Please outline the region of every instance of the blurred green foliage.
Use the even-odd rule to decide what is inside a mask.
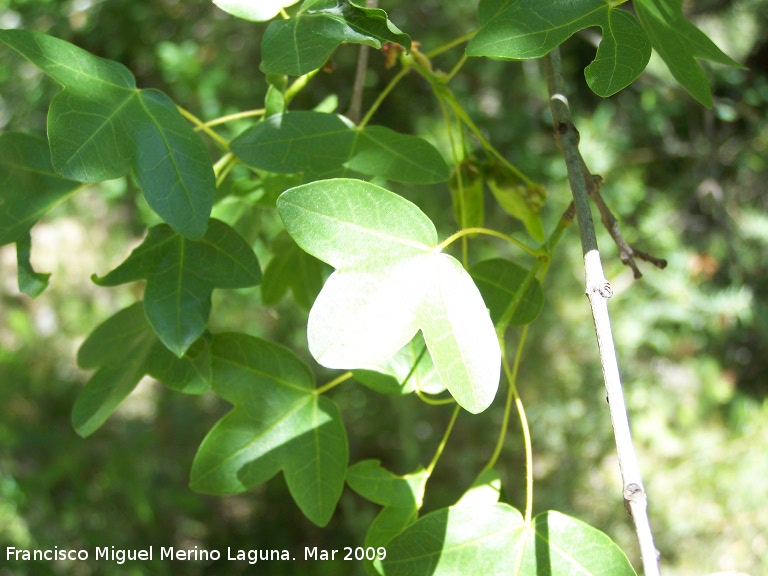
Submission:
[[[768,288],[768,212],[764,185],[768,176],[768,44],[760,33],[768,22],[767,0],[686,1],[688,12],[728,53],[751,67],[746,71],[707,66],[716,103],[711,111],[698,105],[678,87],[655,57],[639,81],[609,100],[600,100],[586,88],[581,71],[595,53],[588,34],[570,39],[563,48],[583,154],[591,169],[605,177],[604,196],[620,219],[627,240],[670,261],[664,272],[643,266],[644,278],[634,282],[604,230],[598,240],[615,293],[610,305],[633,431],[650,499],[650,513],[665,575],[692,576],[727,570],[756,575],[768,572],[768,515],[760,513],[768,496]],[[21,548],[125,547],[286,548],[300,556],[305,545],[328,549],[359,545],[376,509],[346,490],[331,525],[321,530],[309,523],[293,505],[281,478],[244,495],[212,498],[188,489],[189,468],[199,441],[228,407],[213,398],[178,396],[147,380],[93,438],[79,439],[70,425],[70,409],[87,375],[75,369],[75,349],[96,324],[138,297],[135,287],[100,290],[88,278],[118,264],[139,241],[152,217],[129,180],[99,184],[58,209],[33,230],[35,267],[53,273],[51,288],[36,301],[17,294],[12,246],[0,251],[0,542]],[[634,533],[620,502],[620,484],[589,310],[583,295],[581,256],[575,228],[562,242],[545,283],[545,310],[531,329],[519,382],[534,433],[535,512],[553,508],[578,516],[611,534],[636,562]],[[261,107],[268,87],[258,68],[261,25],[237,20],[201,0],[94,1],[0,0],[0,28],[21,27],[47,32],[130,67],[141,87],[157,87],[204,119]],[[542,215],[548,230],[568,204],[565,169],[552,140],[544,79],[536,62],[506,63],[470,59],[450,85],[484,133],[514,163],[550,189]],[[425,408],[415,397],[383,399],[352,383],[333,393],[349,430],[351,462],[374,457],[403,474],[427,462],[450,416],[450,409]],[[290,302],[263,308],[258,288],[214,295],[212,330],[233,329],[274,338],[295,347],[307,360],[303,312]],[[440,462],[427,494],[426,511],[453,503],[492,453],[495,432],[485,420],[464,414],[450,440],[451,456]],[[58,88],[27,63],[4,50],[0,55],[0,129],[44,133],[46,104]],[[419,41],[425,53],[474,29],[476,5],[458,2],[381,0],[392,21]],[[448,141],[438,105],[420,78],[408,77],[383,104],[373,122],[424,136],[448,151]],[[227,562],[221,566],[184,563],[124,566],[65,563],[16,565],[13,574],[168,574],[247,573],[248,564]],[[341,113],[348,107],[357,48],[341,47],[332,58],[332,71],[320,73],[292,104],[293,109],[311,109],[329,96],[337,96]],[[524,501],[523,443],[513,425],[499,467],[510,503]],[[397,188],[450,232],[453,215],[447,187]],[[237,226],[261,254],[280,229],[274,212],[253,209]],[[369,104],[395,72],[384,68],[384,56],[372,52],[364,100]],[[486,217],[494,226],[516,233],[523,229],[486,198]],[[361,564],[312,563],[313,574],[358,574]],[[510,252],[488,242],[472,242],[472,258]],[[307,573],[304,563],[269,563],[269,574]],[[459,57],[460,49],[436,57],[434,64],[448,70]],[[229,138],[249,125],[248,120],[226,125]],[[495,406],[489,420],[499,421],[503,410]],[[319,382],[330,374],[318,369]]]

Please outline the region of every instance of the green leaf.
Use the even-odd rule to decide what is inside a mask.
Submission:
[[[366,534],[364,545],[371,548],[385,547],[390,541],[418,519],[418,510],[415,506],[410,508],[392,507],[386,507],[382,509],[370,525]],[[366,559],[364,562],[364,567],[369,574],[376,576],[380,575],[380,571],[375,568],[376,562]]]
[[[279,14],[281,9],[295,4],[300,0],[213,0],[214,4],[226,12],[236,17],[251,21],[267,21]]]
[[[518,574],[524,575],[546,573],[555,576],[577,574],[588,576],[637,576],[635,572],[622,550],[605,534],[583,522],[555,511],[549,511],[536,516],[533,521],[533,526],[526,530],[526,538],[522,560]]]
[[[612,95],[632,83],[645,68],[650,58],[651,46],[648,38],[635,17],[609,0],[577,0],[569,2],[558,0],[481,0],[479,10],[481,27],[476,36],[469,42],[466,52],[468,56],[483,56],[500,59],[528,59],[542,57],[580,30],[597,25],[602,29],[603,35],[595,60],[585,69],[586,82],[596,94],[605,97]]]
[[[140,185],[149,205],[178,232],[192,238],[201,238],[205,231],[215,192],[214,172],[205,145],[166,95],[156,90],[138,90],[131,72],[119,63],[99,58],[65,41],[28,30],[0,30],[0,40],[15,50],[65,88],[52,100],[48,115],[48,129],[53,167],[62,176],[83,183],[117,178],[132,172]]]
[[[494,324],[498,326],[505,311],[515,302],[516,307],[509,321],[509,325],[522,325],[531,323],[537,318],[543,307],[544,300],[543,291],[539,282],[534,277],[528,278],[529,271],[509,260],[499,258],[495,258],[479,262],[472,266],[469,272],[478,287],[489,310]]]
[[[40,218],[79,189],[81,184],[61,177],[55,173],[51,164],[49,147],[44,139],[26,134],[10,132],[0,134],[0,245],[16,242],[19,290],[31,296],[37,296],[47,287],[49,275],[35,272],[30,262],[31,250],[30,230]]]
[[[312,111],[297,111],[273,115],[237,136],[230,144],[230,149],[245,163],[255,168],[271,172],[284,173],[305,172],[312,175],[320,175],[339,170],[350,156],[354,142],[354,132],[351,126],[338,115],[320,113]]]
[[[426,344],[421,334],[417,334],[407,345],[399,350],[393,355],[378,364],[367,369],[358,369],[353,371],[354,377],[360,383],[382,394],[401,395],[412,393],[417,390],[429,394],[438,394],[445,391],[445,387],[435,367],[431,357],[427,352]]]
[[[218,422],[202,442],[194,461],[191,476],[191,485],[194,490],[207,493],[224,494],[241,492],[265,482],[282,470],[290,492],[302,512],[315,524],[323,526],[330,520],[343,488],[348,458],[348,448],[346,434],[336,403],[315,394],[313,377],[308,367],[292,352],[276,344],[241,334],[220,334],[213,337],[213,369],[214,391],[236,407]]]
[[[287,233],[283,231],[275,239],[272,244],[272,250],[273,256],[265,270],[262,285],[262,300],[265,305],[272,306],[278,303],[290,288],[296,303],[308,311],[323,286],[323,264],[318,260],[300,249]]]
[[[365,44],[380,50],[384,42],[390,41],[410,50],[411,39],[391,23],[383,10],[361,7],[347,0],[305,0],[296,16],[287,20],[272,22],[264,33],[262,44],[262,71],[269,73],[278,73],[298,76],[312,71],[323,65],[341,43]]]
[[[428,514],[409,526],[387,544],[387,555],[380,567],[386,576],[415,575],[427,574],[435,576],[475,574],[507,576],[513,574],[514,560],[523,545],[522,537],[526,530],[522,515],[515,509],[505,504],[478,507],[462,506],[438,510]],[[538,574],[534,571],[520,574]]]
[[[308,326],[309,350],[319,363],[329,368],[366,369],[377,366],[410,342],[418,330],[422,331],[431,357],[443,383],[461,406],[475,414],[490,406],[498,387],[500,364],[500,350],[493,326],[481,296],[468,274],[453,257],[436,252],[437,236],[433,223],[416,206],[399,196],[372,184],[354,180],[339,179],[311,183],[288,190],[278,198],[278,210],[288,232],[302,249],[337,268],[328,279],[310,311]]]
[[[528,186],[517,184],[500,174],[497,179],[493,177],[489,177],[486,182],[494,197],[505,212],[519,220],[524,224],[528,233],[536,240],[543,242],[545,234],[539,210],[546,196],[546,190],[540,186]]]
[[[16,242],[17,256],[17,270],[18,284],[20,291],[30,296],[35,297],[39,295],[47,288],[50,276],[50,273],[36,273],[32,267],[30,259],[31,255],[31,238],[28,232],[23,239],[21,238]]]
[[[385,547],[391,539],[401,532],[418,518],[418,510],[422,507],[425,487],[430,475],[424,468],[404,476],[397,476],[381,467],[378,460],[365,460],[350,467],[347,474],[347,482],[353,490],[368,500],[385,506],[370,525],[365,537],[365,546],[374,548]],[[373,561],[366,559],[364,565],[369,574],[377,574]]]
[[[312,111],[298,111],[273,115],[243,132],[231,142],[230,148],[243,162],[255,168],[277,173],[303,173],[311,179],[348,175],[349,171],[372,176],[377,176],[400,182],[419,184],[443,183],[448,177],[448,168],[441,154],[425,140],[416,136],[400,134],[383,127],[373,126],[357,129],[347,120],[339,115]]]
[[[436,148],[422,138],[398,133],[382,126],[368,126],[359,131],[351,157],[345,165],[348,168],[363,174],[382,177],[393,181],[417,184],[429,184],[443,182],[448,179],[449,171],[446,162]]]
[[[96,328],[80,347],[77,360],[81,369],[98,369],[79,394],[73,407],[72,422],[77,433],[85,437],[97,430],[131,392],[143,376],[149,374],[176,390],[192,394],[202,393],[210,388],[210,362],[205,341],[200,341],[194,348],[194,352],[182,359],[175,358],[158,340],[148,323],[140,302],[120,311]]]
[[[525,523],[519,512],[505,504],[475,505],[461,503],[455,506],[428,514],[409,526],[387,544],[387,558],[378,565],[386,576],[429,574],[435,576],[469,574],[525,576],[539,574],[562,576],[577,574],[588,576],[637,576],[621,549],[603,533],[580,521],[560,513],[551,511],[538,515],[530,525]]]
[[[713,105],[709,83],[703,70],[696,60],[698,58],[740,68],[745,68],[722,52],[708,37],[685,18],[682,11],[683,0],[636,0],[633,4],[643,28],[650,38],[651,44],[665,62],[675,79],[698,101],[710,109]]]
[[[147,279],[144,307],[148,320],[162,342],[179,357],[183,356],[191,344],[200,337],[205,329],[211,309],[211,295],[214,288],[232,289],[257,285],[261,279],[259,264],[251,248],[236,231],[221,221],[212,219],[205,235],[201,240],[189,240],[163,224],[151,228],[143,243],[118,267],[101,278],[94,276],[92,281],[101,286],[113,286],[143,279]]]
[[[423,503],[424,492],[429,475],[427,471],[422,469],[404,476],[398,476],[383,468],[378,460],[365,460],[355,464],[348,469],[346,480],[350,488],[366,499],[383,506],[420,509]]]

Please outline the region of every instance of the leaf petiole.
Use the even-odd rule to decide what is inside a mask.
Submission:
[[[442,53],[450,50],[453,48],[470,40],[477,34],[477,30],[474,31],[453,40],[444,45],[437,48],[425,54],[426,57],[431,59],[433,57]]]
[[[262,116],[266,113],[264,108],[245,111],[220,117],[204,123],[204,126],[210,127],[245,118]]]
[[[383,89],[366,114],[360,122],[358,126],[360,128],[364,128],[389,94],[399,82],[403,78],[411,71],[411,66],[404,66],[390,81],[388,85]]]
[[[347,371],[323,386],[314,390],[315,395],[319,396],[325,393],[353,377],[352,371]]]
[[[457,404],[455,407],[448,425],[441,441],[437,448],[432,460],[426,469],[427,474],[431,475],[446,445],[456,421],[461,407]]]
[[[207,135],[225,150],[228,150],[229,146],[228,142],[214,131],[205,123],[204,123],[196,116],[181,106],[177,104],[176,107],[182,115],[196,126],[195,130],[199,131],[200,130],[204,131]]]
[[[469,234],[482,234],[499,238],[517,246],[527,253],[537,258],[543,255],[541,250],[532,248],[524,243],[508,235],[491,229],[476,227],[472,227],[463,229],[455,233],[436,246],[434,250],[440,253],[451,244],[457,240]]]

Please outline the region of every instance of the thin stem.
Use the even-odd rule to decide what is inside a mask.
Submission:
[[[212,127],[218,125],[245,118],[263,116],[265,113],[265,108],[239,112],[217,118],[204,123],[196,128],[198,130],[203,130],[202,126]]]
[[[424,54],[427,58],[431,58],[444,52],[451,50],[451,49],[472,39],[477,33],[477,31],[474,31],[465,35],[455,39],[446,44]]]
[[[292,99],[297,95],[320,70],[319,68],[297,78],[286,90],[284,94],[285,107],[287,108]]]
[[[461,230],[455,233],[439,244],[434,250],[438,252],[442,251],[447,247],[458,239],[470,234],[482,234],[499,238],[513,244],[532,256],[538,257],[542,255],[542,250],[532,248],[520,241],[510,236],[492,229],[488,229],[479,227],[469,227]]]
[[[516,289],[515,295],[506,307],[499,319],[496,326],[497,334],[504,334],[514,315],[521,303],[529,288],[533,283],[539,270],[544,263],[544,259],[540,258],[528,272],[524,280]]]
[[[492,469],[496,464],[501,454],[508,429],[512,405],[514,401],[519,417],[523,436],[526,464],[526,497],[525,520],[527,524],[531,522],[533,506],[533,456],[530,430],[523,403],[518,391],[516,383],[524,345],[527,337],[529,325],[525,325],[521,334],[512,368],[510,368],[506,353],[505,341],[503,336],[499,338],[502,355],[502,367],[508,382],[508,389],[503,420],[496,446],[491,458],[484,468],[483,472]]]
[[[453,133],[453,125],[448,110],[438,90],[434,94],[440,106],[444,119],[451,148],[451,153],[453,157],[459,204],[460,227],[466,228],[466,200],[464,192],[464,185],[461,167],[461,161]],[[462,262],[465,267],[468,265],[468,238],[463,235],[461,248],[462,256]],[[459,121],[459,129],[461,130],[461,124]]]
[[[454,410],[448,425],[439,445],[431,461],[426,470],[429,476],[431,475],[446,445],[460,411],[460,406],[457,404]]]
[[[545,60],[546,73],[556,141],[563,154],[574,199],[586,270],[586,292],[591,306],[606,389],[609,408],[615,436],[620,470],[622,478],[624,502],[634,522],[646,576],[656,576],[660,574],[657,555],[647,511],[647,496],[643,486],[636,454],[632,440],[608,312],[607,300],[613,293],[603,273],[589,202],[589,186],[578,147],[579,136],[572,120],[568,100],[565,94],[565,85],[559,49],[555,48]]]
[[[537,184],[532,180],[519,169],[512,164],[485,138],[480,130],[471,118],[456,100],[452,93],[448,90],[445,90],[445,97],[457,116],[472,132],[481,144],[486,152],[490,154],[494,157],[527,186],[532,187]]]
[[[370,52],[370,46],[366,45],[360,45],[359,51],[358,60],[354,79],[350,104],[347,114],[347,116],[354,124],[359,121],[362,109],[363,94],[364,90]],[[376,8],[378,4],[378,0],[366,0],[366,8]]]
[[[399,82],[403,78],[410,72],[411,68],[409,66],[401,68],[399,72],[395,75],[389,83],[379,95],[359,124],[360,129],[361,128],[367,125],[367,124],[389,94]]]
[[[315,395],[319,396],[325,393],[353,377],[352,371],[348,371],[335,378],[325,385],[319,388],[314,391]]]
[[[467,54],[463,54],[461,58],[446,76],[442,79],[444,83],[448,83],[460,70],[468,59]]]
[[[221,157],[214,165],[214,173],[216,176],[216,186],[218,189],[234,166],[238,163],[238,159],[230,152]]]
[[[439,406],[448,404],[455,403],[455,401],[452,397],[440,399],[434,399],[429,397],[424,394],[424,392],[417,388],[415,391],[419,399],[427,404],[434,406]]]
[[[198,129],[203,131],[225,150],[228,150],[228,142],[214,131],[212,130],[196,116],[181,106],[177,105],[177,108],[182,115],[195,125]]]

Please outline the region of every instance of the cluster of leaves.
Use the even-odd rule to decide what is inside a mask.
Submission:
[[[205,493],[240,493],[265,482],[282,471],[294,501],[309,520],[321,526],[330,522],[345,483],[363,497],[384,507],[365,536],[367,546],[388,546],[386,559],[367,568],[387,574],[467,572],[532,573],[545,562],[551,573],[634,574],[624,554],[602,532],[554,511],[532,518],[500,501],[500,480],[489,468],[454,506],[419,516],[432,466],[400,477],[369,460],[349,466],[347,438],[339,407],[323,393],[348,377],[384,394],[450,395],[465,410],[480,414],[494,401],[505,362],[499,342],[508,326],[532,323],[544,303],[536,275],[556,242],[545,242],[539,250],[522,247],[540,259],[531,270],[507,259],[482,260],[470,268],[444,252],[434,224],[416,205],[368,180],[429,184],[449,182],[457,221],[463,230],[482,227],[485,185],[505,211],[522,222],[534,240],[546,240],[539,213],[545,191],[495,154],[486,141],[487,165],[461,160],[455,150],[453,172],[439,152],[425,140],[323,111],[288,111],[295,84],[288,86],[287,76],[311,76],[341,43],[355,43],[381,48],[386,41],[404,47],[403,70],[416,70],[429,81],[438,100],[449,105],[459,126],[481,136],[427,60],[381,10],[362,7],[346,0],[251,2],[220,0],[217,5],[237,16],[263,22],[282,12],[286,18],[271,22],[262,36],[263,69],[270,84],[262,119],[227,143],[158,90],[137,88],[133,75],[123,65],[96,57],[62,40],[26,30],[0,30],[0,40],[61,85],[48,111],[48,140],[21,133],[0,134],[0,244],[17,243],[20,290],[36,296],[46,288],[47,275],[32,270],[30,230],[46,213],[87,184],[131,175],[163,223],[151,228],[142,244],[117,268],[92,280],[102,287],[145,280],[144,299],[112,316],[96,329],[79,350],[78,365],[95,371],[72,410],[73,427],[84,437],[96,431],[146,374],[185,394],[213,392],[234,406],[205,437],[192,464],[191,488]],[[643,71],[654,46],[683,85],[703,104],[712,104],[708,86],[694,57],[734,64],[682,17],[681,2],[665,0],[636,1],[639,20],[613,3],[596,0],[569,3],[488,0],[479,2],[480,29],[468,45],[466,55],[508,59],[539,58],[581,29],[599,25],[605,33],[595,61],[585,71],[589,87],[604,97],[624,88]],[[308,323],[309,352],[321,366],[350,371],[328,385],[317,388],[310,368],[295,353],[279,344],[244,334],[207,332],[213,290],[261,285],[265,303],[276,303],[291,289],[297,302],[311,308]],[[287,174],[264,204],[278,212],[287,233],[277,237],[264,274],[251,246],[231,224],[210,216],[215,202],[227,194],[228,176],[237,166],[261,181]],[[224,149],[215,164],[189,117]],[[320,260],[336,269],[326,280]]]

